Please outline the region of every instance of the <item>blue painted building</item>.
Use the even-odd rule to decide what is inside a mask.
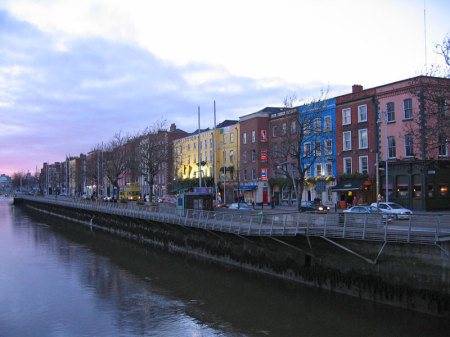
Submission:
[[[305,176],[307,180],[302,200],[312,200],[319,198],[323,203],[331,206],[335,205],[336,201],[331,189],[335,184],[335,178],[337,174],[336,159],[336,125],[335,121],[336,101],[334,98],[303,105],[298,107],[300,127],[303,128],[303,134],[300,155],[300,161],[305,171]]]

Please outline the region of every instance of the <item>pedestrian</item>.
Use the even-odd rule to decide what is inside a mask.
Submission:
[[[255,203],[253,199],[251,200],[253,201],[251,201],[253,209],[255,209]]]
[[[271,208],[274,209],[274,199],[272,196],[271,203]]]

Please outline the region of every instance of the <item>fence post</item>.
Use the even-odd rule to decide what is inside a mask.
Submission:
[[[411,223],[411,215],[409,218],[409,222],[408,235],[407,240],[408,244],[410,242],[411,232],[411,226],[412,228]]]
[[[363,230],[362,238],[364,241],[366,232],[368,218],[368,214],[366,212],[365,216]]]
[[[436,229],[435,239],[435,243],[437,243],[439,239],[440,225],[440,220],[439,216],[436,216],[436,220],[437,224]],[[411,216],[410,217],[411,219]]]

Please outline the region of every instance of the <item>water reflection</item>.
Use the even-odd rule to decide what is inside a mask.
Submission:
[[[306,287],[295,286],[235,270],[172,255],[85,229],[64,221],[28,213],[0,202],[0,336],[260,336],[445,336],[450,326],[447,320],[397,309]]]

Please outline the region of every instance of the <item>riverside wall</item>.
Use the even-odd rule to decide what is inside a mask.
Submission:
[[[376,264],[371,264],[321,238],[300,236],[291,237],[273,236],[245,236],[165,223],[109,214],[97,211],[90,211],[69,207],[16,198],[14,204],[36,214],[59,217],[68,220],[67,225],[84,225],[102,231],[173,253],[210,261],[241,269],[329,290],[374,301],[435,315],[450,317],[450,258],[436,245],[399,244],[389,243],[380,251],[383,243],[357,240],[335,240],[336,242],[361,255],[373,259],[378,256]],[[450,249],[448,244],[443,248]]]

